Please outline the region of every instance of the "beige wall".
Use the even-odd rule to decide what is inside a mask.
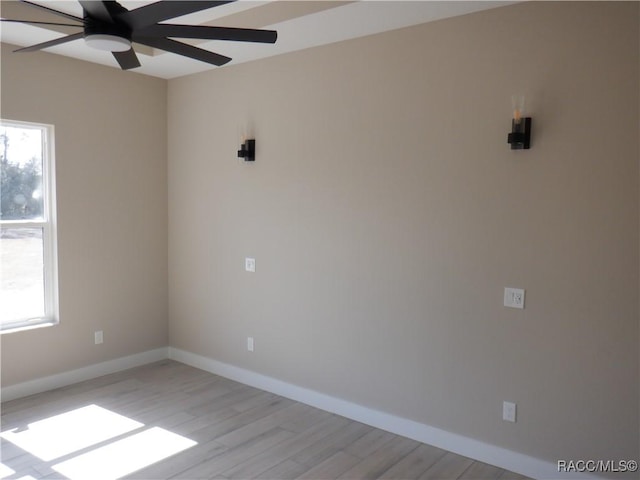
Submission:
[[[171,345],[365,405],[547,460],[592,458],[617,459],[638,457],[639,289],[638,2],[535,3],[503,8],[169,81],[169,324]],[[505,141],[510,124],[510,95],[518,91],[530,95],[534,143],[530,151],[511,152]],[[255,165],[236,160],[238,125],[253,124],[258,149]],[[526,309],[521,311],[502,307],[504,286],[526,288]],[[518,423],[501,421],[502,400],[518,402]],[[256,256],[257,273],[243,272],[244,256]],[[255,336],[255,353],[246,352],[246,336]]]
[[[166,81],[44,53],[12,54],[10,46],[2,45],[1,118],[54,124],[56,148],[60,325],[1,336],[2,384],[6,386],[167,345]],[[104,345],[93,345],[93,331],[104,330]]]
[[[170,345],[543,459],[634,458],[639,450],[639,256],[638,35],[638,3],[540,3],[513,6],[169,81],[168,108],[164,81],[47,54],[13,55],[2,46],[1,117],[56,125],[61,325],[1,336],[2,385],[10,385],[167,345],[167,277]],[[532,150],[512,153],[506,144],[512,92],[528,93],[535,124]],[[235,160],[238,126],[253,124],[259,152],[255,165]],[[503,286],[527,288],[525,311],[501,307]],[[510,424],[500,420],[503,399],[518,403],[518,423]],[[169,122],[169,234],[167,246],[167,117]],[[256,256],[257,274],[243,272],[243,257]],[[105,331],[105,344],[93,346],[93,330]],[[255,336],[256,352],[245,352],[246,336]]]

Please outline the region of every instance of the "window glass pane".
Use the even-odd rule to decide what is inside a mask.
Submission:
[[[43,229],[39,228],[1,228],[0,233],[0,324],[14,321],[45,317],[44,297]]]
[[[42,219],[44,214],[43,189],[43,144],[42,137],[43,131],[39,128],[33,128],[2,125],[0,129],[0,220],[27,220]]]

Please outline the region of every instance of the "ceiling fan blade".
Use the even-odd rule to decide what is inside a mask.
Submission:
[[[165,38],[147,37],[134,35],[133,41],[169,52],[174,53],[194,59],[218,66],[224,65],[230,61],[232,58],[221,55],[180,42]]]
[[[264,30],[222,27],[195,25],[158,24],[151,25],[139,31],[140,34],[145,36],[187,38],[192,38],[214,40],[222,40],[252,42],[267,43],[275,43],[277,36],[277,31],[271,30]]]
[[[113,21],[110,13],[103,1],[79,0],[79,2],[84,10],[86,11],[91,18],[97,19],[101,21],[110,23]]]
[[[55,15],[61,16],[70,20],[74,20],[83,23],[83,19],[70,14],[52,9],[26,0],[21,0],[21,2],[27,5],[46,11]]]
[[[167,0],[158,2],[125,12],[116,15],[117,18],[122,21],[133,30],[140,29],[147,26],[166,20],[229,3],[235,0],[219,1],[206,1],[202,0],[190,1],[183,0],[175,1]]]
[[[26,20],[22,20],[6,19],[2,18],[0,21],[3,22],[9,22],[29,24],[36,25],[48,25],[55,26],[76,27],[83,28],[83,25],[52,22],[32,21]]]
[[[130,50],[123,52],[112,52],[114,57],[120,66],[122,70],[127,70],[141,66],[138,57],[132,47]]]
[[[81,32],[62,37],[49,41],[41,43],[31,46],[18,49],[13,52],[27,52],[36,51],[68,42],[78,39],[83,38],[84,32]]]

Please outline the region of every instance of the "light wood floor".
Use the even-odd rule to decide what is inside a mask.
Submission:
[[[84,473],[77,475],[90,480],[109,476],[109,467],[116,465],[132,479],[163,479],[167,478],[272,479],[526,479],[520,475],[393,434],[172,361],[167,360],[2,404],[2,436],[14,435],[14,443],[1,438],[1,460],[8,479],[29,478],[68,478],[60,473],[60,464],[68,461],[74,465],[86,458]],[[55,424],[56,416],[83,408],[94,404],[102,412],[111,412],[139,422],[138,427],[126,433],[114,431],[111,438],[99,438],[99,428],[91,425],[91,420],[81,420],[81,426],[58,426],[48,444],[60,450],[48,457],[24,445],[18,448],[16,438],[39,432],[38,425]],[[145,455],[160,455],[162,448],[146,440],[142,447],[131,443],[133,435],[146,431],[146,439],[159,432],[179,438],[183,437],[198,443],[159,461],[134,466],[137,470],[124,470],[122,459],[127,456],[142,462]],[[117,429],[118,421],[107,421],[109,428]],[[120,457],[98,456],[104,450]],[[84,443],[78,428],[91,438]],[[65,442],[72,442],[68,449]]]

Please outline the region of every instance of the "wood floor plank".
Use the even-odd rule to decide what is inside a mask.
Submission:
[[[183,392],[171,392],[160,395],[154,393],[151,398],[145,398],[144,400],[129,402],[125,405],[116,406],[117,410],[131,418],[144,423],[151,423],[172,413],[175,409],[176,404],[186,404],[190,399],[189,395]],[[101,403],[100,405],[109,408],[108,404]]]
[[[296,462],[307,466],[311,468],[325,460],[355,442],[366,434],[374,430],[372,427],[356,422],[352,421],[343,428],[311,445],[291,457]]]
[[[279,398],[281,398],[276,395],[268,392],[261,392],[260,394],[235,403],[232,407],[239,412],[244,412],[252,409],[269,403]]]
[[[171,429],[176,426],[194,420],[194,416],[188,413],[183,411],[179,411],[174,413],[168,408],[166,416],[157,419],[152,422],[147,421],[146,424],[153,423],[153,425],[161,427],[167,429]]]
[[[41,475],[36,469],[32,468],[28,468],[20,471],[21,477],[19,477],[19,480],[25,480],[38,479],[42,478]],[[51,477],[60,479],[59,473],[57,477]]]
[[[305,405],[305,411],[294,417],[288,419],[279,425],[282,428],[297,433],[301,433],[310,428],[317,423],[328,420],[333,416],[333,414]]]
[[[10,458],[5,459],[3,455],[2,463],[7,467],[17,472],[21,472],[34,469],[38,462],[34,461],[34,457],[28,453],[22,452],[21,455],[14,456]]]
[[[345,449],[346,452],[361,458],[366,458],[396,438],[397,438],[397,435],[377,429],[372,430]]]
[[[200,404],[200,405],[188,408],[188,412],[196,416],[204,415],[228,406],[232,406],[237,403],[259,395],[261,392],[255,389],[236,389],[212,399],[207,399]]]
[[[226,477],[232,479],[239,479],[254,478],[303,449],[341,428],[350,421],[344,418],[334,415],[324,422],[315,425],[302,433],[294,435],[290,438],[262,452],[249,460],[230,469],[219,471]]]
[[[273,412],[294,404],[294,402],[263,391],[263,393],[250,399],[252,404],[244,404],[239,410],[237,404],[219,409],[209,414],[196,417],[194,419],[175,426],[174,431],[183,435],[190,436],[196,432],[202,430],[194,435],[200,441],[207,441],[246,425]],[[229,422],[217,425],[227,419]],[[231,420],[229,420],[233,417],[238,417]]]
[[[203,459],[215,457],[227,451],[227,447],[215,441],[198,445],[169,458],[126,476],[127,479],[138,479],[142,480],[168,478],[178,475],[192,467],[202,462]]]
[[[270,430],[276,427],[282,428],[282,423],[284,423],[293,417],[308,414],[308,407],[304,405],[296,403],[265,416],[249,424],[234,430],[224,435],[217,437],[217,441],[230,447],[239,445],[255,437],[260,434]]]
[[[280,463],[258,475],[255,478],[259,479],[270,480],[276,479],[281,480],[293,480],[309,469],[306,466],[298,464],[297,462],[290,460],[285,460]]]
[[[246,443],[230,449],[221,454],[205,460],[198,464],[171,478],[187,478],[192,479],[209,478],[220,475],[226,478],[226,476],[221,473],[250,460],[262,452],[291,438],[294,434],[288,431],[277,428],[262,434]]]
[[[36,463],[31,467],[38,473],[35,477],[36,479],[45,478],[53,475],[57,475],[59,479],[62,478],[61,474],[53,469],[51,464],[41,463]],[[28,478],[24,480],[32,480]]]
[[[503,480],[532,480],[530,478],[520,474],[513,472],[505,470],[498,479]]]
[[[421,444],[413,440],[407,438],[396,436],[396,438],[386,444],[375,452],[364,459],[338,478],[345,479],[377,479],[386,471],[414,450]]]
[[[471,459],[449,452],[442,457],[419,477],[420,480],[427,480],[456,479],[466,471],[470,467],[473,462]]]
[[[416,479],[448,452],[426,444],[421,445],[378,477],[381,479]]]
[[[316,465],[297,478],[307,480],[322,480],[337,479],[344,473],[349,470],[358,463],[362,461],[362,459],[341,450]]]
[[[291,406],[295,403],[290,400],[282,398],[275,398],[266,405],[249,410],[245,412],[234,415],[220,422],[217,422],[194,431],[188,437],[200,442],[212,440],[256,421],[278,410]]]
[[[3,437],[0,441],[0,445],[1,461],[6,462],[12,459],[22,456],[26,452],[7,440],[6,441]],[[5,430],[3,425],[3,431],[10,430],[8,429]]]
[[[232,398],[238,401],[243,401],[238,395],[238,387],[232,388],[224,383],[214,382],[207,390],[196,393],[189,393],[189,399],[181,401],[180,405],[183,410],[196,416],[203,414],[196,411],[204,406],[217,406],[209,410],[217,412],[225,406],[234,406],[233,402],[229,402],[228,395],[233,395]],[[251,392],[247,392],[248,399],[252,394]]]
[[[504,472],[504,470],[494,466],[478,461],[474,461],[470,467],[458,477],[461,480],[497,480]]]
[[[174,426],[173,431],[179,434],[191,437],[197,431],[208,429],[217,424],[241,414],[232,407],[228,407],[206,415],[196,417],[190,414],[193,418],[184,422]],[[202,443],[213,439],[218,435],[213,435],[206,439],[199,436],[199,441]],[[195,437],[194,440],[198,440]]]
[[[113,394],[107,394],[101,397],[93,397],[93,403],[98,403],[101,407],[113,410],[117,410],[135,413],[145,409],[154,404],[159,400],[160,394],[154,389],[149,387],[143,383],[138,383],[136,388],[127,391],[117,392]],[[83,396],[83,403],[89,403],[89,399]],[[76,406],[80,402],[75,402]]]

